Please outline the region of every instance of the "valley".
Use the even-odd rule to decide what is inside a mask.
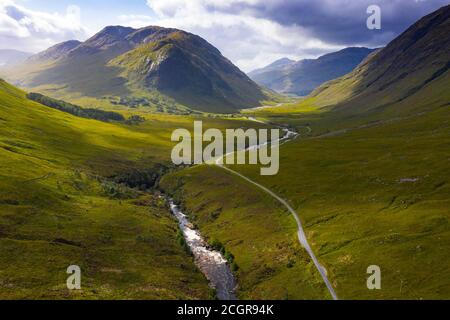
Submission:
[[[0,299],[214,300],[409,300],[450,299],[450,256],[450,93],[449,89],[450,6],[443,7],[421,19],[381,49],[351,48],[316,59],[296,62],[284,59],[248,76],[211,44],[197,35],[177,29],[152,26],[141,28],[109,26],[84,41],[68,40],[30,57],[21,54],[17,63],[1,68],[0,93]],[[82,290],[68,290],[66,268],[74,264],[82,269]],[[382,289],[369,291],[367,282],[369,266],[380,266]],[[234,136],[209,154],[201,152],[232,132]],[[272,164],[278,160],[276,173],[264,175],[264,166]],[[273,162],[254,164],[250,159],[256,154]],[[278,129],[271,144],[267,138],[270,129]],[[209,129],[216,133],[209,140],[202,135]],[[188,160],[174,162],[174,152]],[[245,160],[234,162],[238,150]],[[185,148],[176,148],[182,137]],[[299,81],[294,87],[287,76]],[[301,98],[282,94],[306,95]]]
[[[351,86],[341,86],[341,82],[359,85],[364,79],[356,79],[373,62],[369,59],[353,73],[325,85],[303,101],[270,108],[247,110],[243,114],[272,123],[287,124],[304,133],[302,137],[281,147],[280,173],[276,176],[261,176],[257,168],[250,166],[232,166],[230,174],[222,174],[218,183],[217,173],[210,168],[191,169],[163,179],[162,183],[178,187],[180,196],[207,235],[220,240],[236,257],[236,264],[243,264],[238,274],[242,296],[264,298],[264,288],[272,294],[283,288],[285,297],[293,298],[304,284],[298,283],[294,290],[281,280],[293,265],[302,265],[301,271],[295,274],[299,282],[307,267],[298,259],[299,253],[289,258],[285,268],[273,261],[282,261],[267,244],[272,260],[261,262],[252,257],[255,264],[246,265],[248,253],[257,254],[258,250],[246,234],[230,229],[251,230],[252,236],[277,234],[269,230],[265,220],[276,221],[271,208],[255,210],[245,205],[251,196],[257,197],[254,182],[273,191],[297,211],[306,231],[306,235],[321,264],[325,267],[338,296],[343,299],[437,299],[448,296],[448,281],[444,280],[450,263],[442,255],[449,250],[448,208],[449,113],[448,73],[430,70],[420,76],[428,84],[418,91],[411,91],[401,77],[383,92],[383,106],[377,107],[379,91],[374,90],[373,97],[366,90],[352,97]],[[366,288],[366,269],[372,265],[379,265],[383,271],[383,289],[372,291]],[[238,203],[240,210],[234,208],[208,190],[213,189],[233,193],[228,197]],[[447,21],[448,12],[443,9],[439,18],[431,15],[418,25],[427,26],[427,21]],[[413,27],[399,39],[391,44],[386,50],[405,42],[412,33],[422,33]],[[254,279],[255,269],[263,264],[270,272],[258,279]],[[246,192],[226,191],[239,183],[244,183]],[[317,289],[302,293],[302,298],[314,300]],[[440,74],[430,85],[426,78],[435,72]],[[295,231],[290,229],[290,242],[295,239]],[[329,105],[331,96],[337,105],[332,109]],[[208,214],[216,210],[221,214],[212,218]],[[447,58],[443,53],[441,65],[445,67]],[[433,61],[439,61],[439,52],[432,56]],[[440,70],[439,64],[434,62],[432,69]],[[251,180],[238,182],[243,176]],[[440,26],[448,29],[448,21]],[[252,220],[252,228],[246,226]],[[309,267],[314,265],[307,259]],[[276,277],[276,284],[270,281]],[[341,90],[349,92],[342,95]],[[322,291],[322,297],[328,296]]]
[[[1,210],[1,269],[2,288],[0,295],[3,299],[36,299],[63,298],[86,299],[92,298],[115,299],[125,297],[143,299],[204,299],[213,297],[206,280],[194,265],[189,254],[177,242],[177,223],[171,215],[166,204],[155,195],[144,191],[154,185],[158,176],[170,167],[170,134],[174,127],[190,127],[191,119],[172,116],[155,116],[139,126],[107,123],[77,117],[45,107],[27,99],[25,92],[1,82],[1,184],[0,204]],[[76,262],[83,271],[83,288],[81,292],[71,293],[65,288],[66,268]],[[219,127],[241,126],[241,122],[237,120],[205,119],[208,126]]]

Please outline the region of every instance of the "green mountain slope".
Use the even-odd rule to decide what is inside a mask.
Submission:
[[[351,113],[373,113],[396,110],[397,113],[407,113],[427,110],[429,105],[444,105],[449,102],[448,90],[450,62],[448,53],[450,46],[450,6],[447,6],[423,18],[390,43],[387,47],[375,53],[351,73],[339,79],[325,84],[316,90],[311,96],[315,104],[319,106],[328,106],[335,105]],[[391,107],[395,104],[395,108]]]
[[[59,98],[76,94],[99,99],[108,96],[126,98],[152,96],[156,92],[172,99],[180,104],[196,110],[218,112],[232,112],[242,108],[254,107],[267,98],[260,87],[251,80],[227,59],[214,47],[198,36],[180,30],[155,27],[136,29],[117,26],[107,27],[83,43],[69,42],[58,45],[30,59],[20,68],[14,68],[7,74],[7,78],[22,86]]]
[[[170,155],[166,138],[170,133],[170,117],[163,122],[150,120],[142,129],[75,117],[28,100],[25,93],[0,80],[0,299],[94,298],[119,299],[129,298],[156,299],[189,299],[210,297],[207,282],[195,267],[191,258],[177,242],[177,223],[170,215],[166,207],[157,197],[131,189],[117,183],[126,172],[152,172],[154,166]],[[82,291],[70,292],[66,287],[66,268],[71,265],[79,265],[82,270]],[[172,126],[184,126],[180,121],[172,119]]]
[[[336,124],[330,120],[331,115],[323,114],[324,119],[311,118],[308,114],[291,114],[273,115],[269,120],[295,126],[306,135],[307,131],[300,126],[307,123],[311,128],[311,137],[304,137],[281,147],[280,153],[280,173],[273,177],[261,177],[257,166],[236,166],[232,168],[271,189],[288,201],[298,211],[306,230],[308,238],[321,264],[325,266],[338,295],[342,299],[450,299],[450,281],[446,275],[450,272],[450,261],[447,253],[450,249],[450,162],[450,109],[435,106],[435,110],[420,115],[414,114],[404,118],[395,118],[364,127],[326,132],[333,126],[347,126],[356,119],[350,118],[336,118],[345,124]],[[367,268],[372,265],[381,267],[382,290],[367,290]],[[192,183],[195,179],[186,173],[184,180],[189,182],[189,189],[194,190],[217,180],[202,173],[201,185]],[[243,239],[245,222],[240,222],[241,233],[221,235],[220,240],[229,241],[231,246]],[[258,234],[264,227],[255,220],[253,234]],[[245,197],[236,195],[227,201],[241,202]],[[357,120],[370,123],[370,119],[359,116]],[[225,194],[227,186],[215,191]],[[225,225],[235,221],[226,219],[221,221]],[[214,228],[214,224],[209,222],[205,228]],[[210,197],[204,202],[213,201],[214,197]]]
[[[281,93],[294,94],[300,96],[305,96],[327,81],[338,78],[350,72],[364,60],[374,50],[366,48],[347,48],[337,52],[328,54],[316,59],[309,59],[298,61],[294,61],[287,59],[282,59],[264,68],[253,71],[249,75],[254,81],[271,89]]]

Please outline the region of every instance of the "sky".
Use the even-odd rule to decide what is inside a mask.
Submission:
[[[280,58],[286,57],[296,60],[312,58],[350,46],[380,47],[385,45],[422,17],[445,5],[450,4],[450,0],[126,0],[0,0],[0,49],[13,49],[31,52],[39,52],[59,42],[75,39],[84,41],[107,25],[120,25],[138,28],[149,25],[178,28],[201,36],[218,48],[224,55],[246,72],[262,67]],[[369,16],[366,9],[372,5],[378,5],[381,10],[381,30],[368,30],[366,22]]]

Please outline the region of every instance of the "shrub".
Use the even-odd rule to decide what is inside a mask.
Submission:
[[[88,108],[82,108],[79,106],[71,104],[61,100],[57,100],[43,95],[38,93],[29,93],[27,96],[28,99],[32,100],[48,107],[62,111],[79,117],[87,118],[102,121],[124,121],[125,119],[121,114],[114,112],[100,110],[96,109]]]
[[[131,125],[137,125],[141,123],[145,122],[145,118],[137,115],[133,115],[126,120],[126,124]]]

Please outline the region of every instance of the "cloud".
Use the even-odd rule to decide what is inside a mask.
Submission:
[[[293,59],[311,58],[349,46],[365,46],[374,47],[383,46],[421,17],[444,5],[448,4],[448,0],[223,0],[140,0],[150,8],[149,13],[145,13],[122,15],[118,17],[121,24],[136,27],[155,25],[178,28],[200,35],[222,51],[222,53],[245,71],[264,66],[279,58],[286,57]],[[19,0],[0,0],[0,49],[5,48],[33,51],[43,50],[56,43],[71,39],[83,40],[91,33],[82,25],[80,8],[70,5],[64,13],[54,13],[32,10],[17,4]],[[382,10],[382,30],[368,30],[366,26],[367,7],[373,4],[379,5]],[[117,21],[106,21],[107,15],[98,18],[98,24],[116,24]],[[90,7],[87,4],[85,9],[92,14]],[[103,10],[108,10],[106,3]]]
[[[232,0],[221,2],[209,0],[192,0],[188,1],[176,0],[153,1],[149,0],[147,3],[157,17],[138,15],[124,15],[119,17],[122,23],[134,27],[140,27],[152,24],[167,27],[177,28],[200,35],[221,50],[224,55],[246,71],[271,63],[275,59],[286,56],[293,58],[314,57],[321,54],[340,49],[341,46],[331,45],[309,36],[307,31],[297,26],[283,25],[265,18],[228,12],[233,5],[243,1]],[[248,0],[247,4],[256,4],[258,0]]]
[[[275,21],[283,25],[297,25],[309,31],[311,35],[323,41],[336,44],[349,45],[357,43],[372,46],[383,45],[425,15],[443,6],[448,5],[448,0],[323,0],[297,0],[293,1],[283,0],[265,0],[243,1],[236,0],[234,5],[220,10],[233,14],[243,12],[248,15]],[[366,26],[367,15],[366,10],[371,5],[377,5],[381,8],[382,18],[382,29],[378,31],[368,30]],[[212,9],[218,10],[217,6]]]
[[[81,11],[79,7],[73,5],[68,6],[64,14],[56,13],[50,13],[38,11],[34,11],[17,4],[11,0],[2,0],[0,4],[0,49],[12,49],[35,52],[47,49],[50,46],[60,42],[72,39],[84,39],[87,35],[87,30],[81,25]]]
[[[120,22],[128,27],[139,28],[150,25],[155,22],[154,18],[151,17],[146,15],[140,15],[129,14],[125,15],[121,15],[118,17]]]
[[[311,58],[349,46],[362,46],[377,47],[385,45],[421,17],[446,4],[447,0],[304,0],[230,0],[226,1],[208,0],[147,0],[147,4],[152,10],[155,16],[121,16],[121,22],[136,27],[152,24],[178,28],[200,35],[220,49],[224,55],[246,71],[263,66],[281,57],[296,59]],[[378,4],[382,10],[382,30],[368,30],[366,26],[368,15],[366,11],[368,6]]]

